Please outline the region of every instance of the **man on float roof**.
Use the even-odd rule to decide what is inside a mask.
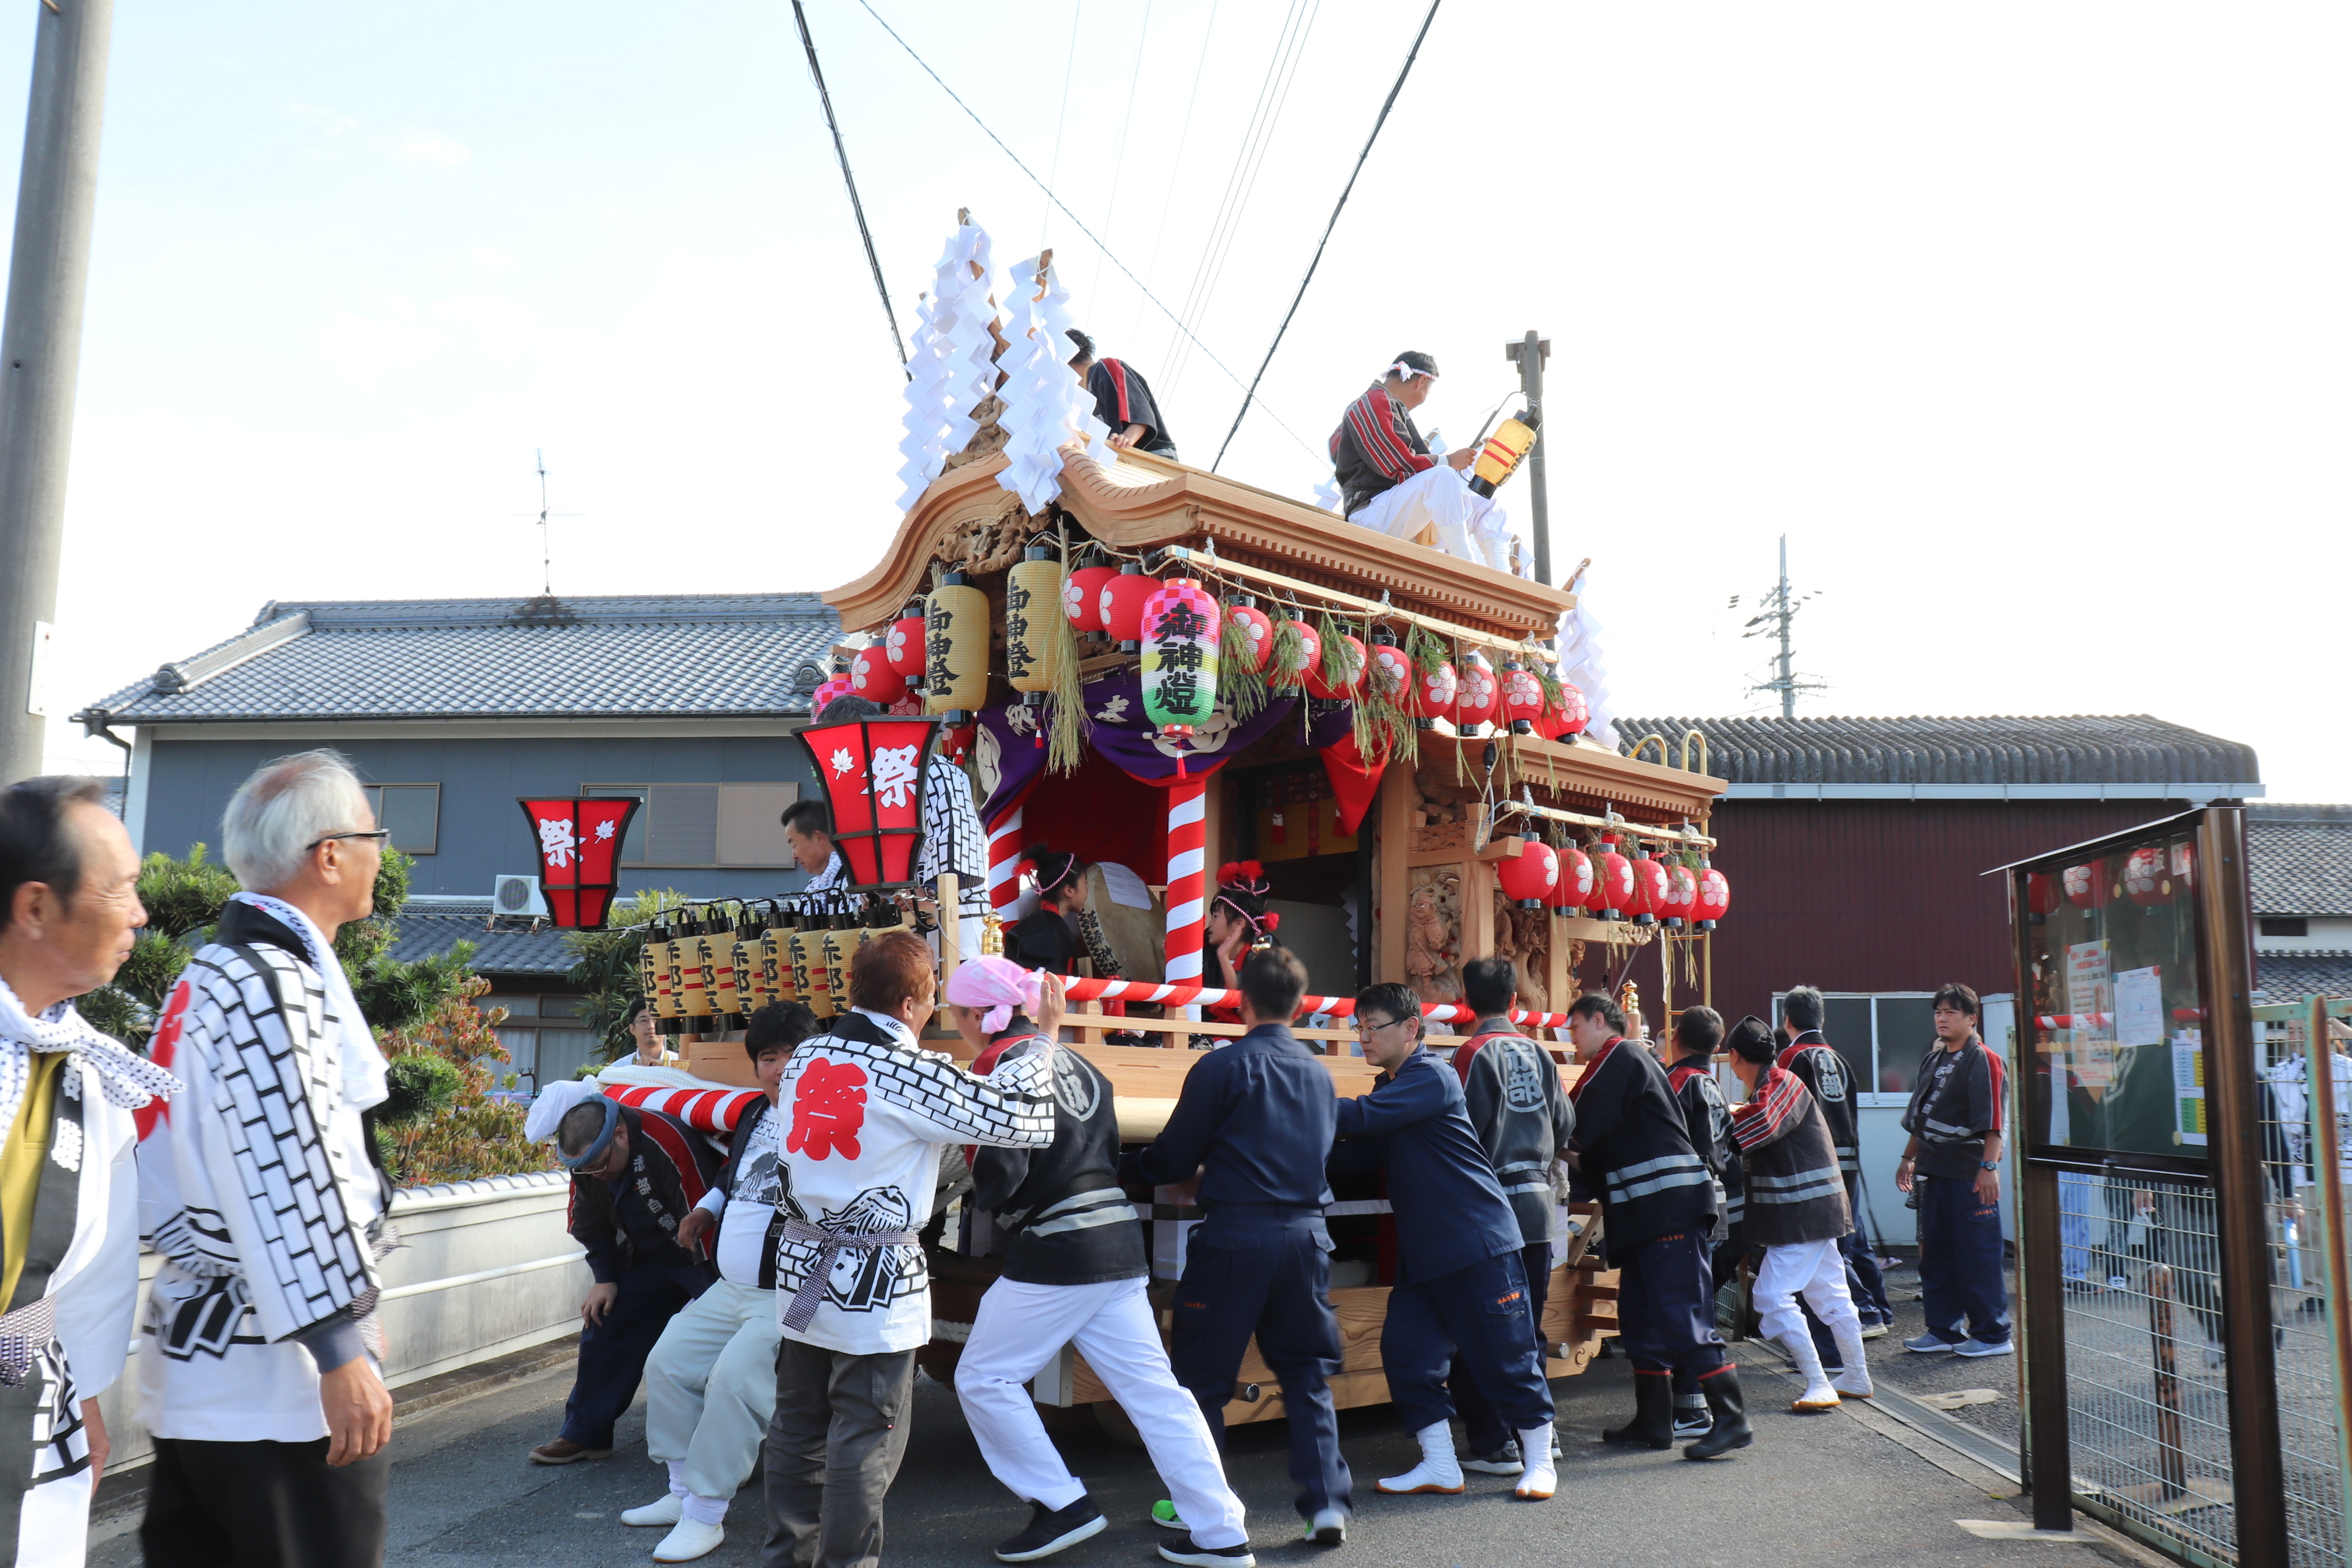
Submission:
[[[1433,357],[1414,350],[1398,354],[1380,379],[1349,406],[1328,442],[1344,513],[1351,521],[1398,539],[1415,540],[1425,528],[1434,528],[1436,547],[1457,557],[1511,572],[1511,537],[1506,514],[1469,489],[1466,474],[1477,453],[1474,446],[1435,457],[1410,416],[1427,398],[1439,374]]]

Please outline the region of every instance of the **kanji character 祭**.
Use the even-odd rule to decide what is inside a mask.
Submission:
[[[812,1060],[799,1079],[795,1094],[792,1126],[786,1141],[786,1150],[821,1161],[838,1152],[852,1162],[861,1157],[859,1136],[864,1122],[867,1073],[855,1062],[836,1062],[821,1058]]]

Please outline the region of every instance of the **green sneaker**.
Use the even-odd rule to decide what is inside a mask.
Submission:
[[[1161,1528],[1172,1531],[1184,1531],[1190,1528],[1181,1518],[1171,1500],[1163,1499],[1152,1504],[1150,1517],[1152,1523]]]

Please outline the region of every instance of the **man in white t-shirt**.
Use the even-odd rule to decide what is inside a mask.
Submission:
[[[907,1444],[915,1353],[932,1332],[926,1262],[915,1231],[929,1217],[942,1149],[950,1143],[1042,1150],[1051,1146],[1056,1127],[1052,1047],[1012,1058],[983,1079],[919,1046],[916,1028],[935,1007],[935,964],[926,942],[902,931],[865,944],[849,967],[849,1012],[791,1057],[779,1085],[778,1114],[790,1117],[779,1173],[781,1224],[775,1263],[782,1342],[775,1362],[776,1404],[766,1438],[765,1481],[771,1531],[762,1553],[763,1568],[864,1568],[880,1560],[883,1502]]]
[[[622,1512],[624,1525],[673,1527],[653,1552],[656,1562],[680,1563],[705,1556],[724,1542],[723,1521],[732,1496],[751,1473],[775,1398],[774,1363],[780,1331],[774,1300],[773,1247],[785,1119],[772,1110],[783,1068],[801,1042],[818,1031],[818,1021],[805,1005],[771,1003],[752,1016],[744,1046],[767,1098],[749,1101],[732,1128],[727,1165],[677,1228],[681,1245],[692,1246],[716,1226],[719,1280],[669,1321],[646,1364],[647,1453],[668,1467],[668,1491],[655,1502]]]

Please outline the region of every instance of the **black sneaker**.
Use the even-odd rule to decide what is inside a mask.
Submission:
[[[1492,1454],[1467,1456],[1459,1461],[1461,1468],[1467,1471],[1516,1477],[1523,1473],[1525,1467],[1521,1459],[1517,1445],[1514,1442],[1508,1442]]]
[[[1000,1544],[993,1553],[1000,1562],[1024,1563],[1043,1559],[1104,1531],[1108,1521],[1088,1495],[1083,1495],[1063,1510],[1050,1511],[1041,1503],[1033,1503],[1033,1520],[1024,1531]]]
[[[1247,1542],[1221,1549],[1199,1545],[1188,1533],[1177,1540],[1158,1544],[1160,1557],[1171,1563],[1192,1565],[1196,1568],[1255,1568],[1255,1561]]]

